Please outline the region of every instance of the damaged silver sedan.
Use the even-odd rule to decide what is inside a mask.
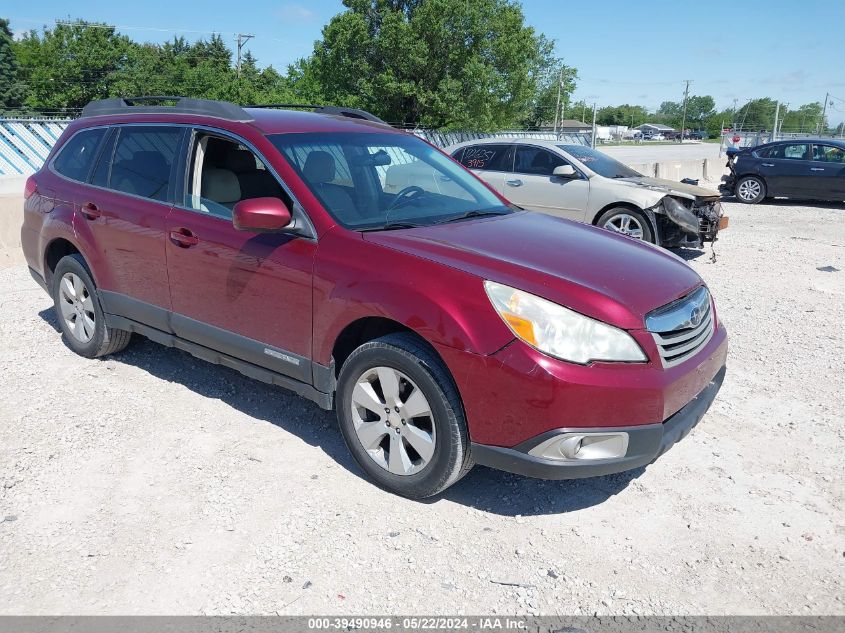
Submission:
[[[450,147],[445,150],[512,202],[521,207],[595,225],[668,248],[698,248],[717,239],[718,231],[727,226],[728,218],[723,213],[718,192],[693,185],[647,177],[603,153],[589,147],[542,140],[512,138],[475,140]],[[386,187],[401,186],[407,165],[394,165],[386,172]],[[433,187],[449,184],[432,182]]]

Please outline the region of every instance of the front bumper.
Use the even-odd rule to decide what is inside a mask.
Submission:
[[[650,464],[688,434],[705,415],[721,387],[726,373],[726,367],[722,366],[706,387],[685,406],[662,423],[622,427],[574,428],[556,429],[534,437],[513,448],[507,448],[476,443],[472,443],[472,455],[475,463],[518,474],[545,479],[572,479],[606,475],[626,471]],[[623,457],[591,460],[556,460],[541,458],[528,453],[532,449],[554,436],[573,432],[588,434],[592,432],[601,433],[615,432],[626,433],[628,437],[627,449]]]

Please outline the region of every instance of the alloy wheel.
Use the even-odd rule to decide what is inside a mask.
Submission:
[[[60,299],[59,303],[61,315],[64,320],[70,334],[81,343],[88,343],[94,335],[96,324],[96,318],[92,296],[82,279],[71,271],[63,275],[60,281],[59,293]]]
[[[352,417],[357,437],[371,459],[381,467],[393,474],[405,476],[419,472],[433,459],[435,448],[436,432],[432,410],[424,393],[407,375],[391,367],[380,366],[366,370],[356,381],[351,400]]]
[[[756,199],[760,195],[762,190],[759,182],[753,179],[749,179],[741,182],[738,188],[737,193],[739,198],[745,201],[751,201]]]
[[[603,226],[603,228],[637,239],[643,239],[643,228],[638,218],[632,215],[624,213],[620,213],[607,220]]]

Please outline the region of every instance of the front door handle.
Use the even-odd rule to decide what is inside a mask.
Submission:
[[[197,244],[198,244],[199,240],[191,231],[185,228],[181,228],[170,231],[169,236],[171,240],[178,246],[184,248],[188,248]]]
[[[772,167],[775,165],[772,163],[762,163],[761,165],[764,167]]]
[[[87,202],[82,206],[81,211],[83,216],[90,220],[94,220],[98,218],[102,215],[102,212],[98,209],[97,205],[91,202]]]
[[[812,171],[825,171],[825,169],[823,168],[813,167],[809,169]]]
[[[515,179],[506,181],[506,185],[513,187],[518,187],[523,185],[523,181],[519,179]]]

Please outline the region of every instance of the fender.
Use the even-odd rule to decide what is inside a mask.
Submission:
[[[443,265],[436,274],[422,282],[408,282],[419,269],[419,257],[386,248],[364,240],[360,234],[337,229],[321,236],[315,260],[314,287],[313,360],[324,365],[330,365],[333,346],[340,333],[351,323],[365,317],[380,317],[392,320],[415,332],[431,343],[483,355],[493,354],[515,338],[513,334],[495,313],[485,293],[482,280],[474,275]],[[484,311],[494,318],[478,318]]]

